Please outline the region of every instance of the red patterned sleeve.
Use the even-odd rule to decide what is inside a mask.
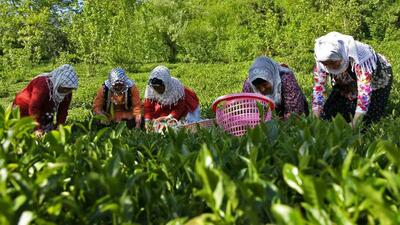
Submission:
[[[68,111],[71,101],[72,97],[72,93],[65,96],[64,100],[60,103],[57,114],[57,125],[61,124],[65,124],[67,116],[68,116]]]
[[[42,110],[46,104],[49,104],[49,89],[44,79],[43,81],[45,82],[36,82],[33,85],[31,93],[31,97],[29,105],[29,115],[35,119],[38,123],[40,123],[39,118],[41,114]]]
[[[170,114],[171,115],[176,119],[179,120],[186,112],[187,114],[187,109],[184,97],[183,99],[179,100],[173,108]]]
[[[155,106],[155,102],[154,102],[149,99],[145,99],[144,104],[144,116],[146,120],[149,120],[154,119],[154,112]]]

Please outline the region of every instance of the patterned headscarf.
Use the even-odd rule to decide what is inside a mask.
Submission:
[[[336,32],[331,32],[326,35],[316,39],[314,50],[318,69],[321,69],[333,74],[339,74],[345,72],[348,67],[349,63],[351,63],[352,69],[354,72],[354,67],[356,64],[360,65],[363,72],[367,72],[372,73],[376,69],[377,63],[377,59],[374,50],[368,45],[354,40],[352,36],[346,35]],[[342,60],[340,68],[334,70],[334,69],[327,68],[321,63],[328,60]],[[349,61],[351,57],[352,61]]]
[[[274,100],[275,104],[280,104],[281,100],[281,83],[280,72],[285,71],[291,71],[286,68],[281,66],[270,58],[264,56],[260,56],[255,60],[248,73],[249,73],[248,78],[251,86],[253,90],[257,93],[259,93],[258,89],[253,85],[253,81],[259,78],[268,82],[271,83],[273,91],[271,95],[265,95]]]
[[[125,85],[125,89],[122,91],[126,91],[126,90],[134,85],[134,82],[126,76],[125,71],[121,68],[115,68],[114,70],[113,68],[109,74],[108,78],[105,82],[106,87],[112,91],[114,91],[113,88],[113,86],[117,83],[122,83]]]
[[[150,75],[149,80],[156,78],[162,81],[165,87],[165,90],[163,94],[159,94],[159,93],[155,91],[151,85],[147,85],[145,93],[145,98],[157,101],[159,103],[163,106],[171,106],[175,104],[184,97],[184,87],[178,79],[171,77],[170,72],[168,68],[164,66],[158,66],[154,69],[153,69]]]
[[[58,90],[59,87],[78,89],[78,78],[76,73],[72,66],[68,64],[65,64],[55,69],[49,73],[42,75],[48,77],[48,84],[50,92],[50,100],[53,100],[55,104],[55,110],[58,110],[59,105],[69,93],[59,93]]]

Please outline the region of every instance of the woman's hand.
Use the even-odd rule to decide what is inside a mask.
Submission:
[[[313,114],[316,118],[320,118],[321,112],[316,110],[313,110]]]
[[[162,116],[154,120],[157,122],[167,121],[168,120],[173,118],[173,116],[171,115],[167,115],[169,116]]]
[[[141,119],[142,121],[141,117],[142,119],[141,115],[137,115],[135,118],[136,128],[140,128],[141,126]]]
[[[145,128],[146,132],[148,132],[152,131],[153,127],[153,123],[152,120],[145,120]]]
[[[359,122],[363,120],[362,119],[364,115],[365,114],[359,113],[355,113],[353,120],[349,123],[352,128],[354,129]]]
[[[42,130],[36,130],[34,133],[37,138],[42,138],[44,135],[44,131]]]
[[[162,116],[160,117],[156,119],[155,118],[155,122],[159,122],[163,121],[167,119],[167,116]]]

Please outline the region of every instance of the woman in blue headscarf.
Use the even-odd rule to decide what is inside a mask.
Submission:
[[[308,115],[308,104],[306,99],[296,80],[294,74],[287,66],[279,64],[269,58],[264,56],[260,56],[255,60],[248,73],[248,77],[243,85],[243,92],[258,93],[270,98],[274,101],[279,116],[286,119],[292,114],[298,114],[296,115],[304,114]]]

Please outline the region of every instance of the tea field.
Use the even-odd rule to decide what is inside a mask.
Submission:
[[[91,104],[97,89],[105,79],[111,67],[103,66],[88,67],[79,63],[76,67],[80,80],[80,86],[74,96],[67,125],[49,133],[42,139],[35,138],[33,134],[34,125],[30,119],[21,119],[8,106],[17,92],[39,73],[51,70],[51,64],[37,67],[24,79],[20,80],[10,77],[2,87],[0,115],[0,224],[166,224],[170,225],[225,224],[316,224],[324,225],[339,224],[400,224],[400,149],[399,84],[398,79],[399,67],[395,67],[396,76],[387,117],[363,133],[360,127],[353,129],[339,116],[331,123],[310,118],[294,118],[284,122],[274,120],[260,126],[240,138],[232,137],[217,128],[191,133],[183,131],[171,131],[164,136],[127,129],[124,124],[100,129],[92,125]],[[173,74],[198,93],[203,109],[203,117],[213,117],[209,106],[217,96],[240,91],[250,62],[225,64],[168,64]],[[143,95],[148,75],[155,64],[145,64],[136,71],[127,73],[136,81]],[[296,73],[297,79],[310,101],[312,81],[311,74],[300,71]]]
[[[400,0],[135,0],[11,0],[0,0],[0,225],[72,225],[146,225],[256,225],[263,224],[294,225],[400,225]],[[149,73],[156,65],[163,64],[171,69],[172,74],[197,93],[201,104],[203,118],[214,118],[210,105],[219,96],[240,91],[252,59],[263,54],[290,66],[310,104],[313,81],[311,73],[313,67],[315,39],[332,31],[337,31],[369,45],[389,59],[394,68],[394,81],[385,118],[367,130],[359,126],[352,128],[339,116],[329,123],[311,117],[292,118],[287,121],[272,120],[253,129],[241,138],[233,137],[215,127],[192,133],[182,130],[169,132],[164,135],[127,129],[124,124],[101,128],[93,126],[92,103],[95,94],[113,67],[122,66],[136,83],[143,97]],[[43,72],[47,72],[64,63],[73,64],[79,77],[79,89],[75,91],[66,125],[38,139],[34,134],[34,124],[29,118],[21,118],[9,107],[15,96],[34,77]]]

